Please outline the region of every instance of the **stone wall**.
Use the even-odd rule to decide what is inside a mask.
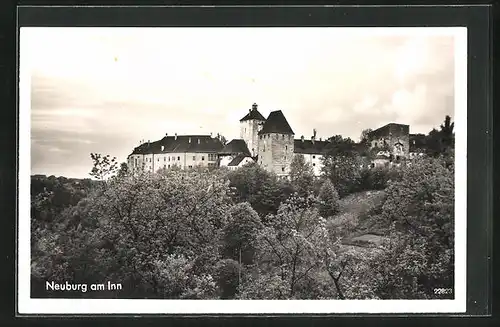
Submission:
[[[292,161],[294,153],[294,139],[292,134],[276,134],[272,133],[270,134],[266,134],[259,136],[259,164],[268,171],[273,172],[280,176],[289,174],[290,165]]]
[[[240,138],[245,141],[250,152],[252,156],[256,156],[258,154],[259,138],[258,139],[259,124],[260,122],[256,120],[247,120],[240,123]]]

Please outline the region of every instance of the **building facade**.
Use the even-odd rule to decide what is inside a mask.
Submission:
[[[371,149],[379,149],[382,151],[388,151],[393,157],[396,162],[402,159],[409,158],[409,125],[390,123],[369,133],[368,137],[370,142]]]
[[[320,176],[322,168],[323,157],[327,152],[331,141],[327,140],[316,139],[316,129],[309,141],[302,136],[297,140],[289,123],[281,110],[273,111],[265,118],[258,110],[258,106],[254,103],[248,113],[239,121],[240,133],[240,138],[232,140],[224,146],[219,135],[215,137],[204,135],[182,135],[166,136],[160,140],[153,142],[146,142],[135,148],[126,161],[131,171],[140,170],[154,172],[159,170],[177,167],[183,169],[198,167],[226,167],[233,170],[255,161],[266,170],[282,177],[289,176],[290,168],[294,156],[301,155],[312,167],[315,176]],[[409,125],[390,123],[369,133],[368,138],[371,149],[377,153],[370,166],[385,165],[418,155],[420,137],[409,134]]]
[[[162,169],[178,168],[187,169],[197,167],[215,167],[218,165],[219,153],[223,147],[223,145],[220,139],[204,135],[195,135],[169,136],[167,135],[160,140],[153,142],[146,142],[135,148],[133,152],[128,156],[127,161],[128,166],[131,171],[141,171],[156,172]]]

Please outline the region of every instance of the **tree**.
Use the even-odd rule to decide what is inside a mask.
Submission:
[[[299,193],[299,196],[303,196],[308,197],[309,193],[313,191],[314,183],[314,174],[313,169],[310,163],[305,162],[304,156],[300,154],[296,154],[293,158],[290,167],[290,177],[291,183],[294,188],[295,192]]]
[[[90,155],[93,162],[93,167],[89,175],[99,180],[103,181],[112,176],[117,172],[118,168],[118,164],[115,157],[112,158],[108,155],[104,156],[98,153],[91,153]]]
[[[441,127],[441,132],[443,143],[444,146],[449,147],[453,146],[454,136],[454,123],[451,122],[451,116],[447,115],[444,122],[440,127]]]
[[[368,128],[363,130],[360,136],[360,143],[363,144],[368,144],[370,141],[369,136],[372,131],[372,129]]]
[[[127,176],[129,173],[128,165],[124,162],[123,161],[120,165],[120,169],[118,171],[117,176],[122,178],[123,177]]]
[[[277,289],[269,294],[278,298],[295,298],[307,297],[307,294],[296,294],[300,283],[304,282],[312,272],[320,267],[316,250],[319,242],[326,234],[326,230],[319,224],[320,220],[317,210],[309,199],[293,196],[281,205],[276,215],[271,217],[268,224],[261,230],[258,239],[259,245],[258,250],[259,263],[257,270],[260,276],[258,285],[265,284],[276,285]],[[266,296],[254,289],[256,281],[252,283],[245,283],[241,291],[244,297],[257,296]]]
[[[333,216],[338,213],[339,209],[339,197],[338,193],[329,179],[326,179],[323,184],[320,190],[319,197],[319,212],[322,217],[329,217]]]
[[[275,214],[281,202],[289,196],[293,191],[286,181],[279,181],[275,175],[266,171],[265,169],[255,163],[250,163],[239,169],[234,171],[227,171],[227,177],[230,182],[230,186],[233,191],[233,197],[236,202],[248,202],[263,220],[269,214]]]
[[[326,153],[322,156],[322,174],[326,177],[330,179],[335,186],[341,198],[348,194],[354,192],[358,189],[360,157],[356,150],[356,143],[349,138],[344,138],[340,135],[337,135],[330,138],[330,143],[327,147]]]
[[[401,180],[392,182],[386,190],[387,198],[382,208],[382,217],[393,227],[390,236],[390,243],[386,245],[384,255],[372,262],[371,268],[377,275],[377,284],[376,291],[381,298],[436,298],[432,288],[441,287],[452,287],[454,275],[454,172],[453,167],[448,167],[443,159],[428,158],[418,160],[404,170]]]
[[[111,181],[106,189],[93,192],[88,198],[83,208],[78,212],[79,220],[85,224],[69,225],[64,229],[62,224],[55,234],[58,238],[48,248],[44,267],[53,267],[52,272],[43,269],[40,277],[63,281],[86,282],[108,280],[119,280],[124,286],[120,296],[128,298],[213,298],[217,296],[215,276],[216,263],[221,259],[219,248],[230,205],[227,182],[216,176],[195,171],[169,171],[164,174],[151,174],[143,173]],[[68,211],[69,216],[76,214]],[[100,292],[99,297],[106,293]],[[108,293],[107,297],[115,295]]]
[[[235,260],[241,264],[252,264],[256,245],[257,236],[260,230],[263,226],[257,213],[246,201],[235,205],[230,209],[228,222],[224,230],[224,242],[225,252],[228,257]]]

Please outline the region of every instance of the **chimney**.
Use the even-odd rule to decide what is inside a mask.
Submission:
[[[319,139],[320,143],[322,140],[321,136]]]
[[[168,136],[168,133],[166,133],[165,136]]]
[[[255,103],[252,105],[252,110],[255,110],[253,111],[257,110],[258,105]]]
[[[174,140],[177,140],[177,133],[175,133],[174,136]]]
[[[316,138],[317,133],[316,129],[313,129],[313,140],[317,139]]]
[[[210,136],[212,139],[212,132],[210,132]]]
[[[311,138],[311,142],[314,144],[315,143],[315,139],[313,135]]]
[[[302,134],[301,139],[301,141],[304,142],[304,136]]]

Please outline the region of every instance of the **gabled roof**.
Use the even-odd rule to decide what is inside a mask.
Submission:
[[[250,109],[248,114],[243,117],[240,121],[241,122],[249,120],[256,120],[265,121],[265,119],[263,115],[257,110],[257,104],[254,103],[252,106],[252,109]]]
[[[228,166],[237,166],[246,158],[250,156],[248,156],[243,154],[239,154],[241,155],[236,156],[232,161],[228,163]]]
[[[274,111],[270,113],[266,121],[263,126],[262,130],[258,134],[274,133],[283,134],[294,134],[294,133],[281,110],[277,110],[279,111]]]
[[[162,139],[154,142],[146,142],[135,148],[132,154],[146,154],[175,153],[182,153],[186,152],[191,153],[205,153],[218,152],[223,148],[223,144],[219,139],[204,135],[182,135],[178,136],[166,136]]]
[[[294,141],[294,153],[309,154],[322,154],[326,152],[329,142],[325,141],[317,141],[296,139]]]
[[[220,152],[222,154],[244,154],[248,156],[250,156],[251,155],[246,143],[243,139],[234,139],[232,140],[226,144]]]

